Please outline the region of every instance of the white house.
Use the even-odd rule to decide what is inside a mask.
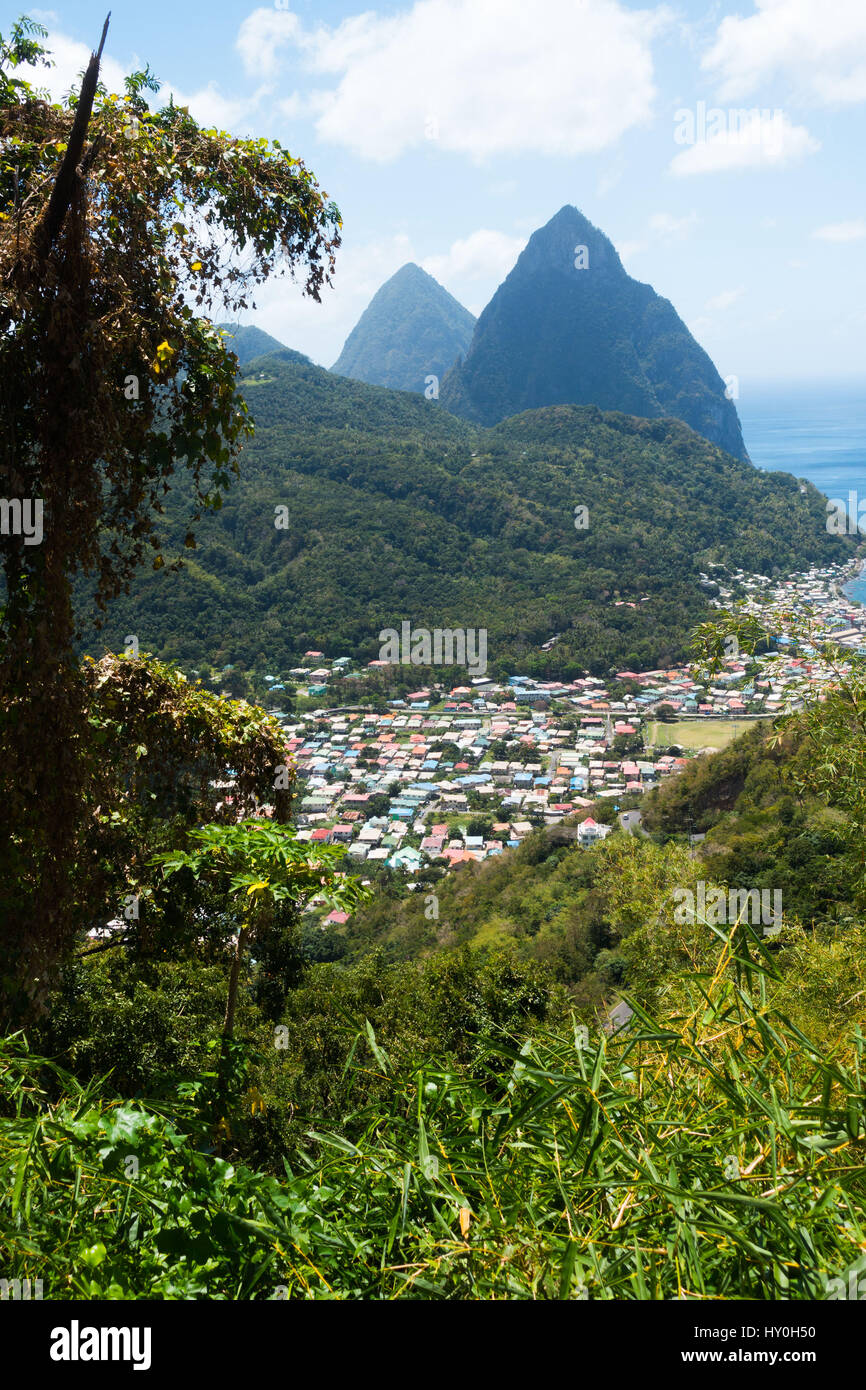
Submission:
[[[586,848],[604,839],[611,831],[611,827],[597,823],[593,818],[588,817],[577,826],[578,834],[577,838],[580,846]]]

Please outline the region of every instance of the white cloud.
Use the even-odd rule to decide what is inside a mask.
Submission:
[[[267,79],[275,76],[279,68],[280,51],[288,45],[305,41],[300,19],[291,11],[272,8],[257,8],[241,24],[236,40],[235,46],[240,55],[246,73]]]
[[[487,191],[491,196],[502,197],[513,197],[518,193],[519,187],[519,182],[515,179],[506,179],[494,183],[488,186]]]
[[[698,214],[693,211],[681,218],[665,212],[653,214],[649,220],[649,229],[655,236],[668,241],[685,239],[700,221]]]
[[[713,327],[713,321],[705,316],[701,316],[690,322],[687,326],[692,336],[699,340],[701,336]]]
[[[511,270],[526,244],[526,238],[482,227],[466,237],[454,241],[446,253],[427,256],[420,264],[430,274],[477,317]]]
[[[223,96],[213,82],[193,93],[185,93],[169,84],[162,87],[154,103],[159,106],[165,104],[171,95],[176,105],[188,108],[191,115],[203,128],[216,128],[222,130],[233,130],[248,116],[256,104],[256,97],[251,101],[234,100]]]
[[[600,176],[597,183],[597,195],[602,198],[609,193],[620,183],[622,176],[622,168],[608,168]]]
[[[390,16],[370,11],[331,27],[304,30],[293,13],[257,9],[243,22],[236,42],[247,70],[268,78],[276,73],[280,51],[289,43],[313,72],[333,75],[336,84],[323,95],[317,126],[319,136],[372,160],[385,161],[426,143],[479,160],[496,154],[570,156],[605,149],[630,129],[650,120],[655,94],[650,41],[668,21],[667,9],[630,10],[616,0],[536,0],[531,7],[522,0],[417,0],[411,8]]]
[[[623,263],[629,261],[634,257],[647,249],[647,242],[639,240],[627,240],[620,243],[616,248]]]
[[[722,129],[714,129],[704,138],[687,145],[672,160],[669,168],[676,176],[755,169],[785,168],[799,162],[807,155],[819,149],[820,145],[803,126],[794,126],[781,111],[718,112],[727,118]]]
[[[80,89],[81,76],[89,63],[92,47],[58,31],[50,30],[47,38],[39,40],[49,53],[52,67],[21,65],[16,74],[40,89],[48,90],[53,101],[61,101],[71,90],[76,92]],[[134,64],[124,68],[104,50],[100,65],[100,79],[110,91],[123,93],[124,89],[124,77]]]
[[[721,97],[735,99],[756,90],[776,76],[784,77],[795,91],[823,105],[836,106],[866,101],[866,6],[859,0],[778,0],[755,0],[755,12],[749,16],[729,15],[720,23],[714,44],[702,61],[702,66],[719,79]]]
[[[22,66],[19,70],[20,75],[40,89],[47,89],[53,101],[62,100],[70,90],[79,91],[82,74],[90,60],[91,46],[48,26],[54,15],[47,17],[48,37],[40,41],[51,56],[52,67]],[[155,98],[146,93],[153,106],[162,106],[172,97],[177,105],[188,107],[193,117],[204,126],[225,129],[235,127],[256,108],[265,89],[261,89],[248,100],[234,100],[223,96],[212,82],[195,92],[187,93],[169,83],[164,84]],[[133,57],[123,65],[111,57],[107,50],[111,38],[110,34],[100,64],[100,80],[110,92],[123,94],[125,75],[142,65]]]
[[[277,108],[283,117],[289,119],[295,119],[302,115],[306,108],[305,102],[299,92],[293,92],[289,97],[281,99],[277,103]]]
[[[851,220],[822,226],[815,230],[811,235],[815,238],[837,243],[858,240],[866,236],[866,221],[860,220]]]
[[[422,261],[422,268],[447,288],[455,281],[484,278],[498,285],[510,271],[525,245],[526,240],[493,230],[479,229],[466,238],[456,240],[446,254],[431,256]]]
[[[705,309],[710,312],[717,311],[723,311],[729,308],[741,298],[744,292],[743,286],[737,288],[724,291],[708,300],[705,305]]]
[[[688,237],[701,220],[696,211],[692,211],[682,216],[676,216],[668,212],[659,212],[652,214],[646,225],[646,232],[643,238],[623,240],[617,244],[617,250],[621,260],[625,263],[648,249],[653,241],[671,244],[684,240]]]

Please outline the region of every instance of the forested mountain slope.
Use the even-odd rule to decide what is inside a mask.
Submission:
[[[714,560],[770,574],[843,559],[852,550],[849,539],[827,535],[823,497],[782,473],[764,473],[721,452],[677,420],[644,420],[587,406],[562,406],[525,413],[488,430],[457,419],[434,400],[342,379],[288,349],[248,364],[240,379],[257,431],[242,457],[240,476],[223,496],[222,508],[196,526],[197,548],[183,549],[191,504],[182,478],[167,498],[166,554],[186,561],[180,574],[166,567],[137,577],[130,595],[112,604],[103,634],[87,636],[91,650],[122,648],[126,634],[136,633],[141,648],[186,663],[291,666],[309,648],[371,660],[379,655],[379,631],[408,619],[416,626],[487,628],[490,669],[527,668],[567,674],[624,663],[638,668],[672,661],[683,652],[684,635],[705,610],[697,571]],[[552,653],[537,650],[554,633],[564,634]]]

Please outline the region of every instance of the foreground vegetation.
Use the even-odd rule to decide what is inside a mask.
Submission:
[[[468,1067],[441,1053],[398,1066],[367,1023],[354,1040],[347,1067],[363,1092],[370,1071],[384,1084],[351,1118],[351,1136],[312,1128],[279,1178],[222,1157],[202,1139],[200,1092],[191,1084],[174,1103],[119,1102],[96,1085],[82,1087],[11,1040],[3,1046],[0,1163],[10,1182],[0,1213],[0,1229],[17,1277],[42,1278],[48,1298],[695,1298],[820,1299],[864,1250],[864,1223],[862,1035],[844,1060],[814,1045],[769,1005],[759,940],[739,928],[719,950],[713,968],[692,974],[675,1009],[659,1019],[640,1009],[628,1029],[613,1039],[580,1026],[538,1031],[519,1046],[493,1031]],[[248,1091],[251,1112],[267,1102]]]

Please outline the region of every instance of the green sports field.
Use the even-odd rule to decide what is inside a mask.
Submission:
[[[677,744],[686,749],[697,749],[707,747],[722,749],[753,725],[757,720],[747,717],[735,720],[729,719],[683,720],[666,723],[655,721],[649,725],[649,740],[652,747]]]

